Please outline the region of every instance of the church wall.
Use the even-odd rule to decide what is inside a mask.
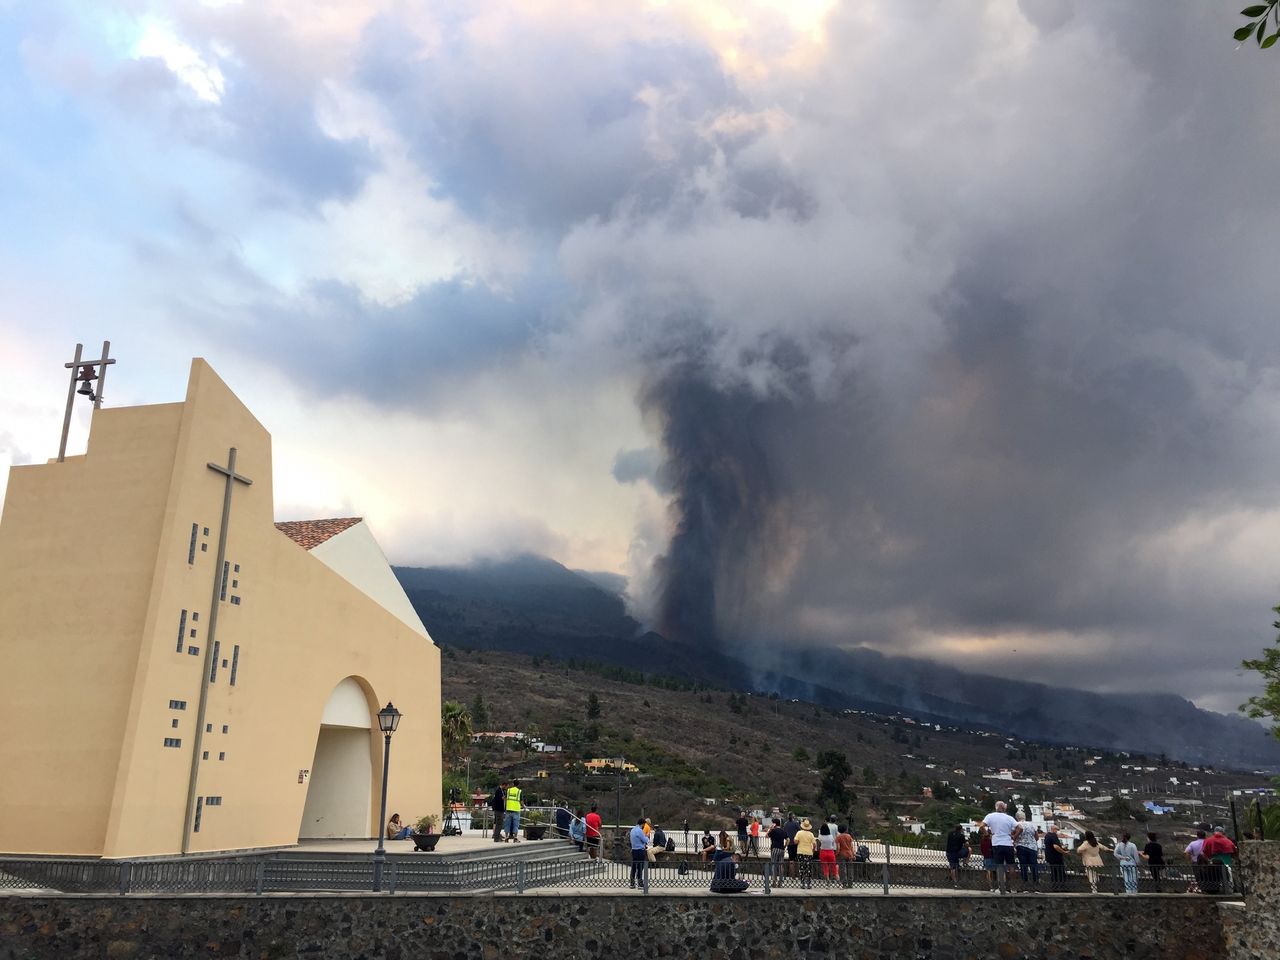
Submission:
[[[189,391],[166,529],[159,547],[152,606],[149,657],[135,680],[133,749],[124,757],[106,856],[130,856],[172,853],[180,848],[191,754],[187,738],[180,752],[158,747],[159,736],[176,716],[188,739],[194,735],[206,635],[202,627],[197,634],[201,657],[176,653],[174,625],[184,608],[206,620],[213,592],[218,529],[225,479],[206,464],[226,464],[229,446],[237,446],[237,470],[255,482],[234,488],[227,550],[227,599],[218,601],[218,663],[209,695],[197,795],[219,801],[201,805],[199,832],[192,835],[192,852],[290,845],[298,839],[308,785],[299,775],[313,763],[324,705],[335,686],[348,675],[362,678],[369,688],[371,713],[390,699],[407,715],[394,741],[389,799],[410,810],[439,813],[439,650],[273,527],[270,436],[208,366],[197,360]],[[370,818],[376,817],[382,742],[375,725],[367,735],[373,776],[368,786]],[[206,524],[210,527],[209,548],[188,565],[191,523]],[[185,713],[167,710],[172,697],[187,701]],[[375,836],[376,826],[368,822],[365,835]]]
[[[439,649],[273,527],[270,435],[203,361],[195,360],[185,404],[96,411],[87,455],[58,464],[12,468],[0,539],[0,771],[0,851],[115,856],[171,855],[180,851],[207,643],[225,479],[206,464],[226,464],[230,446],[238,447],[237,471],[255,482],[235,487],[228,531],[226,597],[216,600],[218,653],[205,721],[197,795],[218,802],[203,804],[191,851],[289,846],[297,841],[308,784],[299,775],[313,763],[324,703],[341,679],[356,676],[366,687],[371,715],[390,699],[406,714],[394,741],[388,802],[407,816],[440,811]],[[371,766],[366,835],[374,836],[383,742],[375,724],[365,733]]]
[[[0,792],[0,850],[46,853],[96,853],[102,846],[147,605],[147,592],[165,505],[181,414],[181,404],[94,411],[88,453],[64,462],[12,467],[0,531]]]

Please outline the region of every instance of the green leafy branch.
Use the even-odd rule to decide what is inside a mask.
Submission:
[[[1247,716],[1256,719],[1271,721],[1273,734],[1280,740],[1280,636],[1275,643],[1264,651],[1261,658],[1242,661],[1242,666],[1246,669],[1259,673],[1265,682],[1263,692],[1248,699],[1240,708]],[[1280,614],[1280,605],[1272,609],[1276,614]],[[1280,621],[1276,621],[1272,626],[1280,630]]]
[[[1270,48],[1280,40],[1280,10],[1278,6],[1279,0],[1268,0],[1264,3],[1249,6],[1240,12],[1242,16],[1249,18],[1250,22],[1234,31],[1233,36],[1236,41],[1244,42],[1251,36],[1255,36],[1258,44],[1262,49]],[[1275,32],[1268,34],[1268,20],[1272,21],[1275,27]]]

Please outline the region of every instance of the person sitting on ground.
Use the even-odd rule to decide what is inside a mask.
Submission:
[[[402,824],[398,813],[393,813],[386,827],[386,839],[397,840],[407,839],[411,837],[413,833],[413,828]]]
[[[701,847],[700,856],[703,861],[710,861],[713,855],[716,851],[716,844],[709,832],[706,832],[701,839]]]
[[[740,860],[739,854],[726,850],[717,850],[713,858],[714,866],[713,879],[736,879],[736,867]]]

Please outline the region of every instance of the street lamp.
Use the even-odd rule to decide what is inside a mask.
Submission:
[[[402,714],[389,702],[378,714],[379,728],[384,736],[384,759],[382,775],[380,814],[378,822],[378,844],[373,857],[373,892],[380,892],[382,887],[382,875],[385,862],[385,829],[390,749],[391,737],[397,728]]]

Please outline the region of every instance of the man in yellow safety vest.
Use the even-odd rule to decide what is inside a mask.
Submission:
[[[519,833],[522,804],[522,793],[520,787],[520,781],[514,779],[506,792],[506,808],[504,826],[507,842],[520,842]]]

